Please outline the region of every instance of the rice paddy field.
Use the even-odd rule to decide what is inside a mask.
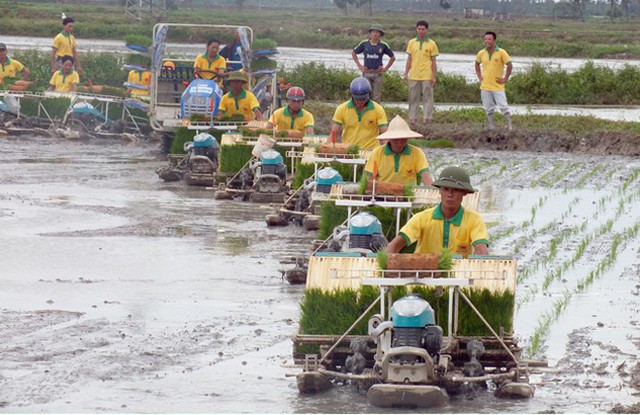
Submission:
[[[304,288],[287,284],[280,273],[282,257],[309,252],[315,233],[293,227],[270,229],[264,224],[265,206],[233,201],[214,200],[212,190],[159,181],[153,170],[162,163],[156,143],[124,144],[101,141],[69,141],[40,137],[4,137],[0,154],[0,208],[2,276],[0,286],[0,412],[374,412],[365,397],[344,386],[320,396],[300,396],[291,377],[292,336],[300,331]],[[539,413],[632,411],[640,393],[639,331],[640,259],[640,159],[630,156],[603,156],[580,153],[445,149],[425,149],[434,175],[447,165],[458,164],[471,171],[473,185],[481,190],[480,209],[489,228],[491,254],[513,255],[518,260],[518,284],[513,301],[513,330],[527,358],[549,361],[549,369],[530,378],[536,389],[535,398],[525,401],[500,401],[488,392],[456,398],[439,413]]]

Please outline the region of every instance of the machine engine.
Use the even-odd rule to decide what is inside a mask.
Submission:
[[[219,146],[217,140],[212,135],[205,133],[200,133],[195,136],[191,148],[190,146],[191,156],[191,171],[194,173],[211,173],[217,170],[219,159]],[[197,163],[198,157],[206,157],[211,163],[207,168],[206,163]]]
[[[253,173],[254,180],[253,189],[258,192],[265,193],[282,193],[285,189],[287,170],[284,160],[281,154],[275,150],[267,150],[261,153],[259,161],[252,164],[250,168]]]
[[[407,346],[425,349],[434,360],[437,361],[442,345],[443,338],[442,329],[435,324],[434,312],[429,303],[415,294],[411,294],[402,298],[394,303],[391,309],[391,319],[393,323],[393,333],[391,341],[391,347],[400,347]]]
[[[389,321],[381,321],[381,315],[373,316],[369,322],[369,333],[375,340],[378,345],[378,349],[375,366],[386,383],[401,384],[421,384],[432,385],[438,382],[439,375],[446,371],[448,358],[440,355],[443,341],[442,329],[435,325],[434,312],[428,302],[413,293],[395,301],[391,309]]]
[[[342,177],[340,173],[336,170],[330,167],[326,167],[319,170],[316,175],[316,191],[319,192],[328,194],[331,190],[332,185],[342,181]]]
[[[348,223],[348,227],[341,226],[334,228],[333,238],[331,244],[330,249],[337,252],[376,252],[387,245],[387,241],[382,232],[382,226],[380,221],[370,212],[361,212],[351,217]]]

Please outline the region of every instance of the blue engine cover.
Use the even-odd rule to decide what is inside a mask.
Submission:
[[[103,121],[106,121],[106,119],[101,112],[97,110],[92,104],[85,102],[81,102],[73,105],[72,112],[76,114],[89,114]]]
[[[274,165],[283,164],[284,162],[282,155],[277,151],[272,149],[269,149],[271,150],[264,151],[261,156],[261,161],[263,165]]]
[[[206,147],[217,148],[219,147],[216,139],[211,135],[207,133],[200,133],[195,136],[193,140],[193,147]]]
[[[376,216],[369,212],[361,212],[351,217],[349,221],[349,231],[350,235],[372,235],[377,233],[382,235],[382,228],[381,223]]]
[[[330,167],[326,167],[318,171],[316,177],[318,185],[330,186],[339,182],[342,181],[342,177],[340,173],[336,170]]]
[[[415,294],[410,294],[396,301],[391,308],[391,319],[393,322],[394,327],[404,327],[421,328],[430,325],[435,325],[435,321],[434,312],[429,303]]]
[[[181,110],[181,118],[185,118],[192,114],[196,113],[210,115],[217,115],[220,101],[223,95],[223,91],[215,81],[204,79],[195,79],[190,83],[182,94],[180,106]]]

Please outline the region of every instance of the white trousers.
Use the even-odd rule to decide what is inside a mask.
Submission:
[[[481,98],[484,109],[487,116],[493,115],[497,106],[503,115],[510,115],[510,111],[508,105],[505,91],[493,91],[481,90]]]

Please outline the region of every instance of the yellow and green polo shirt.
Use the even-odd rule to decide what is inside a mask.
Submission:
[[[419,147],[407,144],[401,153],[397,154],[393,152],[388,143],[387,145],[377,147],[370,155],[365,166],[365,171],[368,176],[373,175],[374,166],[374,162],[377,167],[378,176],[377,180],[406,185],[416,185],[418,176],[425,172],[429,171],[429,165],[424,153]]]
[[[439,53],[438,48],[435,42],[428,38],[421,40],[417,37],[410,40],[407,46],[406,52],[411,56],[411,66],[408,78],[410,80],[417,80],[421,81],[434,79],[435,75],[432,72],[431,64],[433,59],[437,57]]]
[[[302,108],[300,110],[295,116],[290,112],[288,105],[283,108],[280,108],[274,111],[269,121],[278,131],[294,130],[302,132],[304,134],[307,127],[314,127],[314,118],[312,114]]]
[[[332,121],[336,124],[342,126],[342,142],[350,144],[357,145],[362,149],[372,149],[378,146],[376,138],[379,134],[379,129],[388,125],[386,114],[382,106],[370,99],[363,111],[359,111],[352,99],[337,106]]]
[[[259,102],[253,93],[244,89],[243,88],[238,97],[234,96],[232,91],[225,94],[222,98],[219,105],[219,114],[229,115],[242,114],[245,118],[245,120],[251,120],[255,119],[254,110],[260,108]]]
[[[208,59],[206,53],[197,56],[194,62],[194,68],[205,71],[218,72],[219,69],[222,69],[222,72],[226,71],[226,59],[218,54],[211,60]],[[203,72],[198,75],[203,79],[209,79],[209,80],[214,78],[214,73],[207,72]],[[222,87],[223,85],[223,80],[217,80],[216,82]]]
[[[415,253],[431,253],[438,254],[442,252],[443,248],[448,248],[455,254],[459,254],[465,257],[473,253],[473,246],[482,243],[489,245],[486,226],[481,217],[477,212],[465,209],[461,206],[456,214],[449,220],[444,219],[441,209],[441,204],[435,207],[421,212],[412,217],[401,230],[400,234],[405,240],[408,246],[417,242]]]
[[[50,85],[54,86],[56,92],[72,92],[72,85],[79,83],[80,79],[78,74],[76,71],[72,71],[68,74],[64,75],[61,70],[55,72],[52,76],[50,80]]]
[[[73,56],[73,52],[77,47],[76,41],[74,36],[63,31],[54,38],[52,46],[56,51],[56,56],[61,57],[66,55]]]
[[[148,71],[143,71],[131,70],[128,75],[128,82],[140,84],[149,87],[151,82],[151,73]],[[148,96],[149,92],[148,90],[132,89],[131,92],[132,95],[137,95]]]
[[[491,55],[486,48],[478,52],[475,62],[481,65],[481,71],[483,80],[480,86],[480,90],[495,91],[502,91],[505,89],[505,85],[496,82],[496,78],[500,78],[504,76],[504,65],[511,65],[511,60],[509,54],[503,49],[496,46],[494,51]]]
[[[8,56],[5,63],[0,63],[1,67],[0,68],[0,79],[9,78],[15,78],[16,74],[23,70],[24,65],[15,59],[10,59]]]

